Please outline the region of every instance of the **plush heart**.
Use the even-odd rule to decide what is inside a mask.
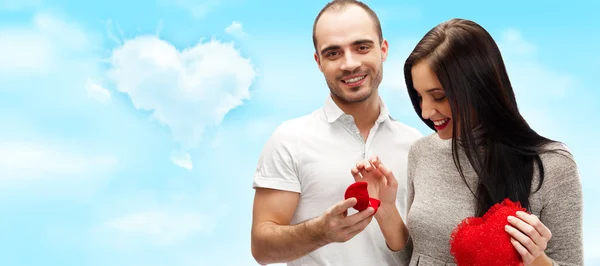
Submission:
[[[370,198],[368,191],[368,186],[367,182],[355,182],[349,186],[346,190],[345,195],[345,199],[351,198],[353,197],[357,199],[357,203],[352,207],[358,211],[364,210],[370,206],[374,208],[375,214],[380,205],[380,201],[374,198]]]
[[[469,217],[463,220],[452,232],[450,242],[450,252],[454,257],[456,264],[460,266],[482,265],[495,266],[503,266],[522,265],[522,261],[521,257],[512,244],[510,240],[510,236],[505,230],[505,225],[509,224],[507,220],[507,216],[515,216],[517,211],[521,211],[526,212],[519,202],[513,202],[509,199],[504,199],[504,201],[493,206],[481,217]]]

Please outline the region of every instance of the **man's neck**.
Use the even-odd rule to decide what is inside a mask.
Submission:
[[[353,116],[355,123],[364,139],[366,139],[368,134],[375,122],[378,118],[380,114],[380,99],[376,91],[366,100],[361,102],[355,103],[345,103],[340,101],[334,96],[332,97],[334,101],[344,113],[348,114]]]

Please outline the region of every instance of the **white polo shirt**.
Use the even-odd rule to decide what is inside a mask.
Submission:
[[[419,131],[392,119],[382,99],[379,117],[371,130],[365,142],[362,138],[352,116],[345,114],[329,96],[323,107],[307,115],[287,121],[278,126],[264,147],[259,159],[253,182],[253,188],[260,187],[291,191],[300,193],[299,203],[290,223],[295,224],[320,216],[330,207],[344,199],[344,192],[349,185],[355,182],[350,172],[357,162],[375,155],[379,156],[383,164],[392,170],[399,184],[397,205],[402,217],[406,217],[407,157],[411,144],[423,136]],[[331,243],[287,265],[399,265],[395,255],[387,247],[383,236],[374,218],[366,229],[345,243]],[[353,209],[348,209],[349,215],[357,212]]]

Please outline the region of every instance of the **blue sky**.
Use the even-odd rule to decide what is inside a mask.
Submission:
[[[311,23],[325,1],[195,1],[189,0],[127,1],[86,1],[0,0],[0,185],[0,237],[0,265],[253,265],[249,244],[252,198],[252,176],[260,150],[275,127],[281,122],[305,114],[321,106],[328,91],[312,57]],[[384,34],[390,45],[390,56],[384,66],[384,79],[380,91],[395,117],[427,134],[431,133],[413,112],[403,86],[402,64],[411,49],[428,29],[451,17],[471,18],[489,30],[501,47],[522,112],[534,129],[547,136],[567,143],[579,163],[584,187],[584,232],[586,265],[600,265],[600,215],[591,210],[600,203],[600,173],[597,169],[600,127],[595,118],[600,112],[600,94],[593,79],[599,70],[600,22],[595,13],[600,4],[578,2],[534,3],[510,1],[494,4],[471,1],[460,2],[369,1],[381,17]]]

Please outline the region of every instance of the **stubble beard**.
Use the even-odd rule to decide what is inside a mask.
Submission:
[[[333,96],[343,103],[348,104],[357,103],[365,101],[370,98],[373,93],[377,90],[382,80],[383,64],[381,64],[379,69],[374,76],[372,71],[368,71],[367,74],[370,78],[369,89],[368,93],[364,96],[357,98],[350,98],[345,96],[343,91],[337,83],[339,80],[337,79],[333,81],[326,79],[327,84]],[[356,87],[351,89],[354,91],[360,89],[360,87]],[[365,84],[360,85],[365,87]]]

